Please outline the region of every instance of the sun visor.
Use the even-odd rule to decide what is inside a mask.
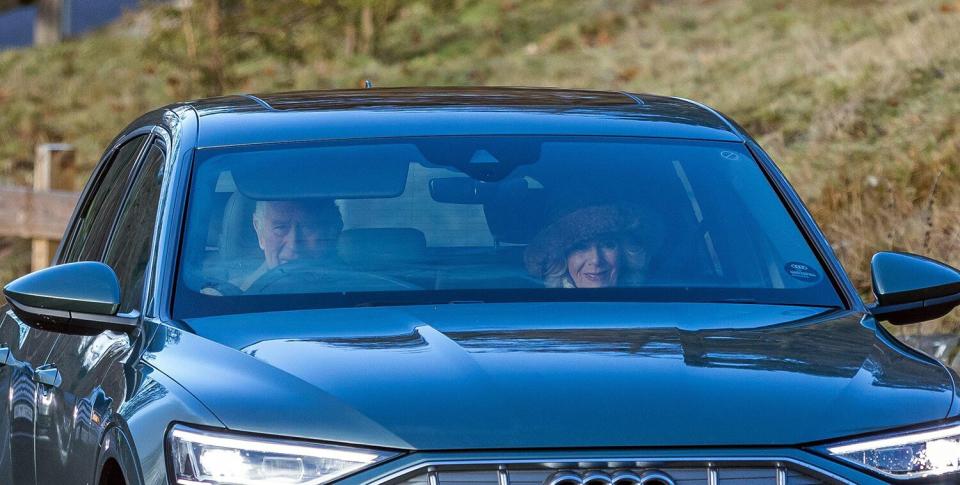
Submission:
[[[275,148],[238,151],[213,157],[227,159],[238,191],[248,198],[259,200],[285,200],[307,198],[348,199],[355,198],[385,198],[396,197],[404,192],[409,164],[423,159],[416,147],[409,144],[378,144],[369,145]]]

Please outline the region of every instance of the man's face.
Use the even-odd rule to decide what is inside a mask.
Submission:
[[[311,259],[329,256],[335,250],[340,228],[339,220],[333,220],[329,210],[319,211],[311,208],[309,204],[287,201],[261,202],[262,205],[254,216],[253,221],[260,247],[263,251],[267,267],[271,269],[279,265],[300,259]]]

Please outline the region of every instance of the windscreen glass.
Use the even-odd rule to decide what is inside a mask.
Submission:
[[[829,277],[750,153],[737,143],[651,140],[595,137],[497,137],[486,136],[388,139],[201,149],[196,153],[174,303],[174,316],[183,317],[304,308],[480,302],[554,301],[720,301],[831,306],[842,305]]]

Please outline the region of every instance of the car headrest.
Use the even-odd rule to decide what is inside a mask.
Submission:
[[[339,238],[338,247],[339,256],[347,264],[366,267],[399,264],[407,264],[419,262],[423,259],[426,251],[426,243],[424,234],[419,230],[411,228],[362,228],[343,231]]]
[[[250,272],[263,262],[263,254],[259,247],[256,233],[253,227],[252,218],[256,202],[235,191],[228,199],[224,209],[223,220],[219,237],[220,261],[229,265],[229,277]]]

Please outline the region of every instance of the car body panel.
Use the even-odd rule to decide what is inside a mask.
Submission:
[[[454,135],[537,135],[541,134],[569,135],[640,136],[667,138],[683,138],[738,142],[737,138],[728,132],[662,120],[639,121],[599,112],[594,122],[584,124],[581,117],[549,112],[481,112],[459,113],[450,109],[436,112],[380,112],[351,111],[311,112],[293,115],[289,113],[229,113],[202,120],[203,129],[199,143],[201,147],[237,145],[247,143],[266,143],[355,138],[358,132],[370,138],[417,136],[425,132],[434,132],[437,136]],[[287,132],[281,137],[273,130],[278,128]]]
[[[695,139],[742,142],[743,138],[731,131],[725,123],[710,112],[692,104],[671,98],[647,96],[643,102],[624,94],[569,91],[541,91],[538,99],[530,100],[536,90],[496,89],[478,89],[470,92],[437,90],[425,91],[383,90],[334,92],[331,100],[321,96],[302,94],[279,109],[257,98],[259,104],[245,98],[230,100],[229,108],[199,106],[200,125],[197,147],[317,140],[325,139],[460,135],[524,135],[528,134],[634,136]]]
[[[793,445],[941,419],[947,415],[953,398],[952,383],[946,371],[934,360],[883,345],[860,313],[806,307],[724,304],[594,303],[533,303],[296,311],[198,319],[187,322],[205,339],[188,334],[155,356],[157,368],[190,380],[184,383],[231,428],[324,440],[427,450],[454,449],[732,445]],[[269,411],[318,417],[289,429]],[[234,396],[224,396],[223,382],[234,383]],[[268,389],[254,397],[251,389]],[[215,345],[206,337],[234,347]]]
[[[185,331],[170,327],[161,327],[151,345],[152,350],[143,356],[145,360],[189,390],[229,428],[263,432],[284,436],[296,436],[317,439],[334,436],[347,443],[376,443],[385,448],[412,448],[412,446],[336,397],[289,374],[278,372],[270,366],[243,353]],[[239,423],[262,423],[253,429]],[[304,416],[315,416],[316,419],[304,420]]]
[[[126,457],[122,448],[116,451],[122,459],[136,463],[138,468],[123,466],[126,477],[135,476],[144,484],[168,484],[165,452],[165,436],[172,422],[182,421],[201,426],[221,428],[225,426],[206,406],[174,380],[149,365],[152,354],[148,351],[144,356],[144,362],[137,366],[132,374],[131,395],[119,405],[110,422],[110,429],[119,428],[128,443],[127,448],[136,454]],[[163,333],[161,341],[153,341],[154,345],[165,345],[168,339],[175,339],[178,335]]]
[[[55,483],[67,476],[92,476],[96,474],[94,466],[101,440],[111,416],[120,404],[117,400],[128,394],[124,365],[136,351],[137,340],[127,334],[110,331],[90,336],[63,335],[54,346],[46,365],[57,367],[62,379],[62,385],[48,388],[38,401],[36,436],[38,457],[44,456],[44,465],[37,468],[37,483]]]
[[[20,320],[7,306],[2,306],[0,312],[0,345],[10,351],[5,363],[0,369],[0,383],[7,384],[7,391],[1,393],[2,417],[0,424],[0,437],[8,436],[7,440],[0,442],[0,483],[9,483],[13,485],[37,484],[35,461],[37,446],[35,431],[38,427],[42,428],[50,424],[38,415],[38,403],[50,398],[50,388],[34,380],[34,371],[43,365],[61,335],[53,332],[30,327]]]

